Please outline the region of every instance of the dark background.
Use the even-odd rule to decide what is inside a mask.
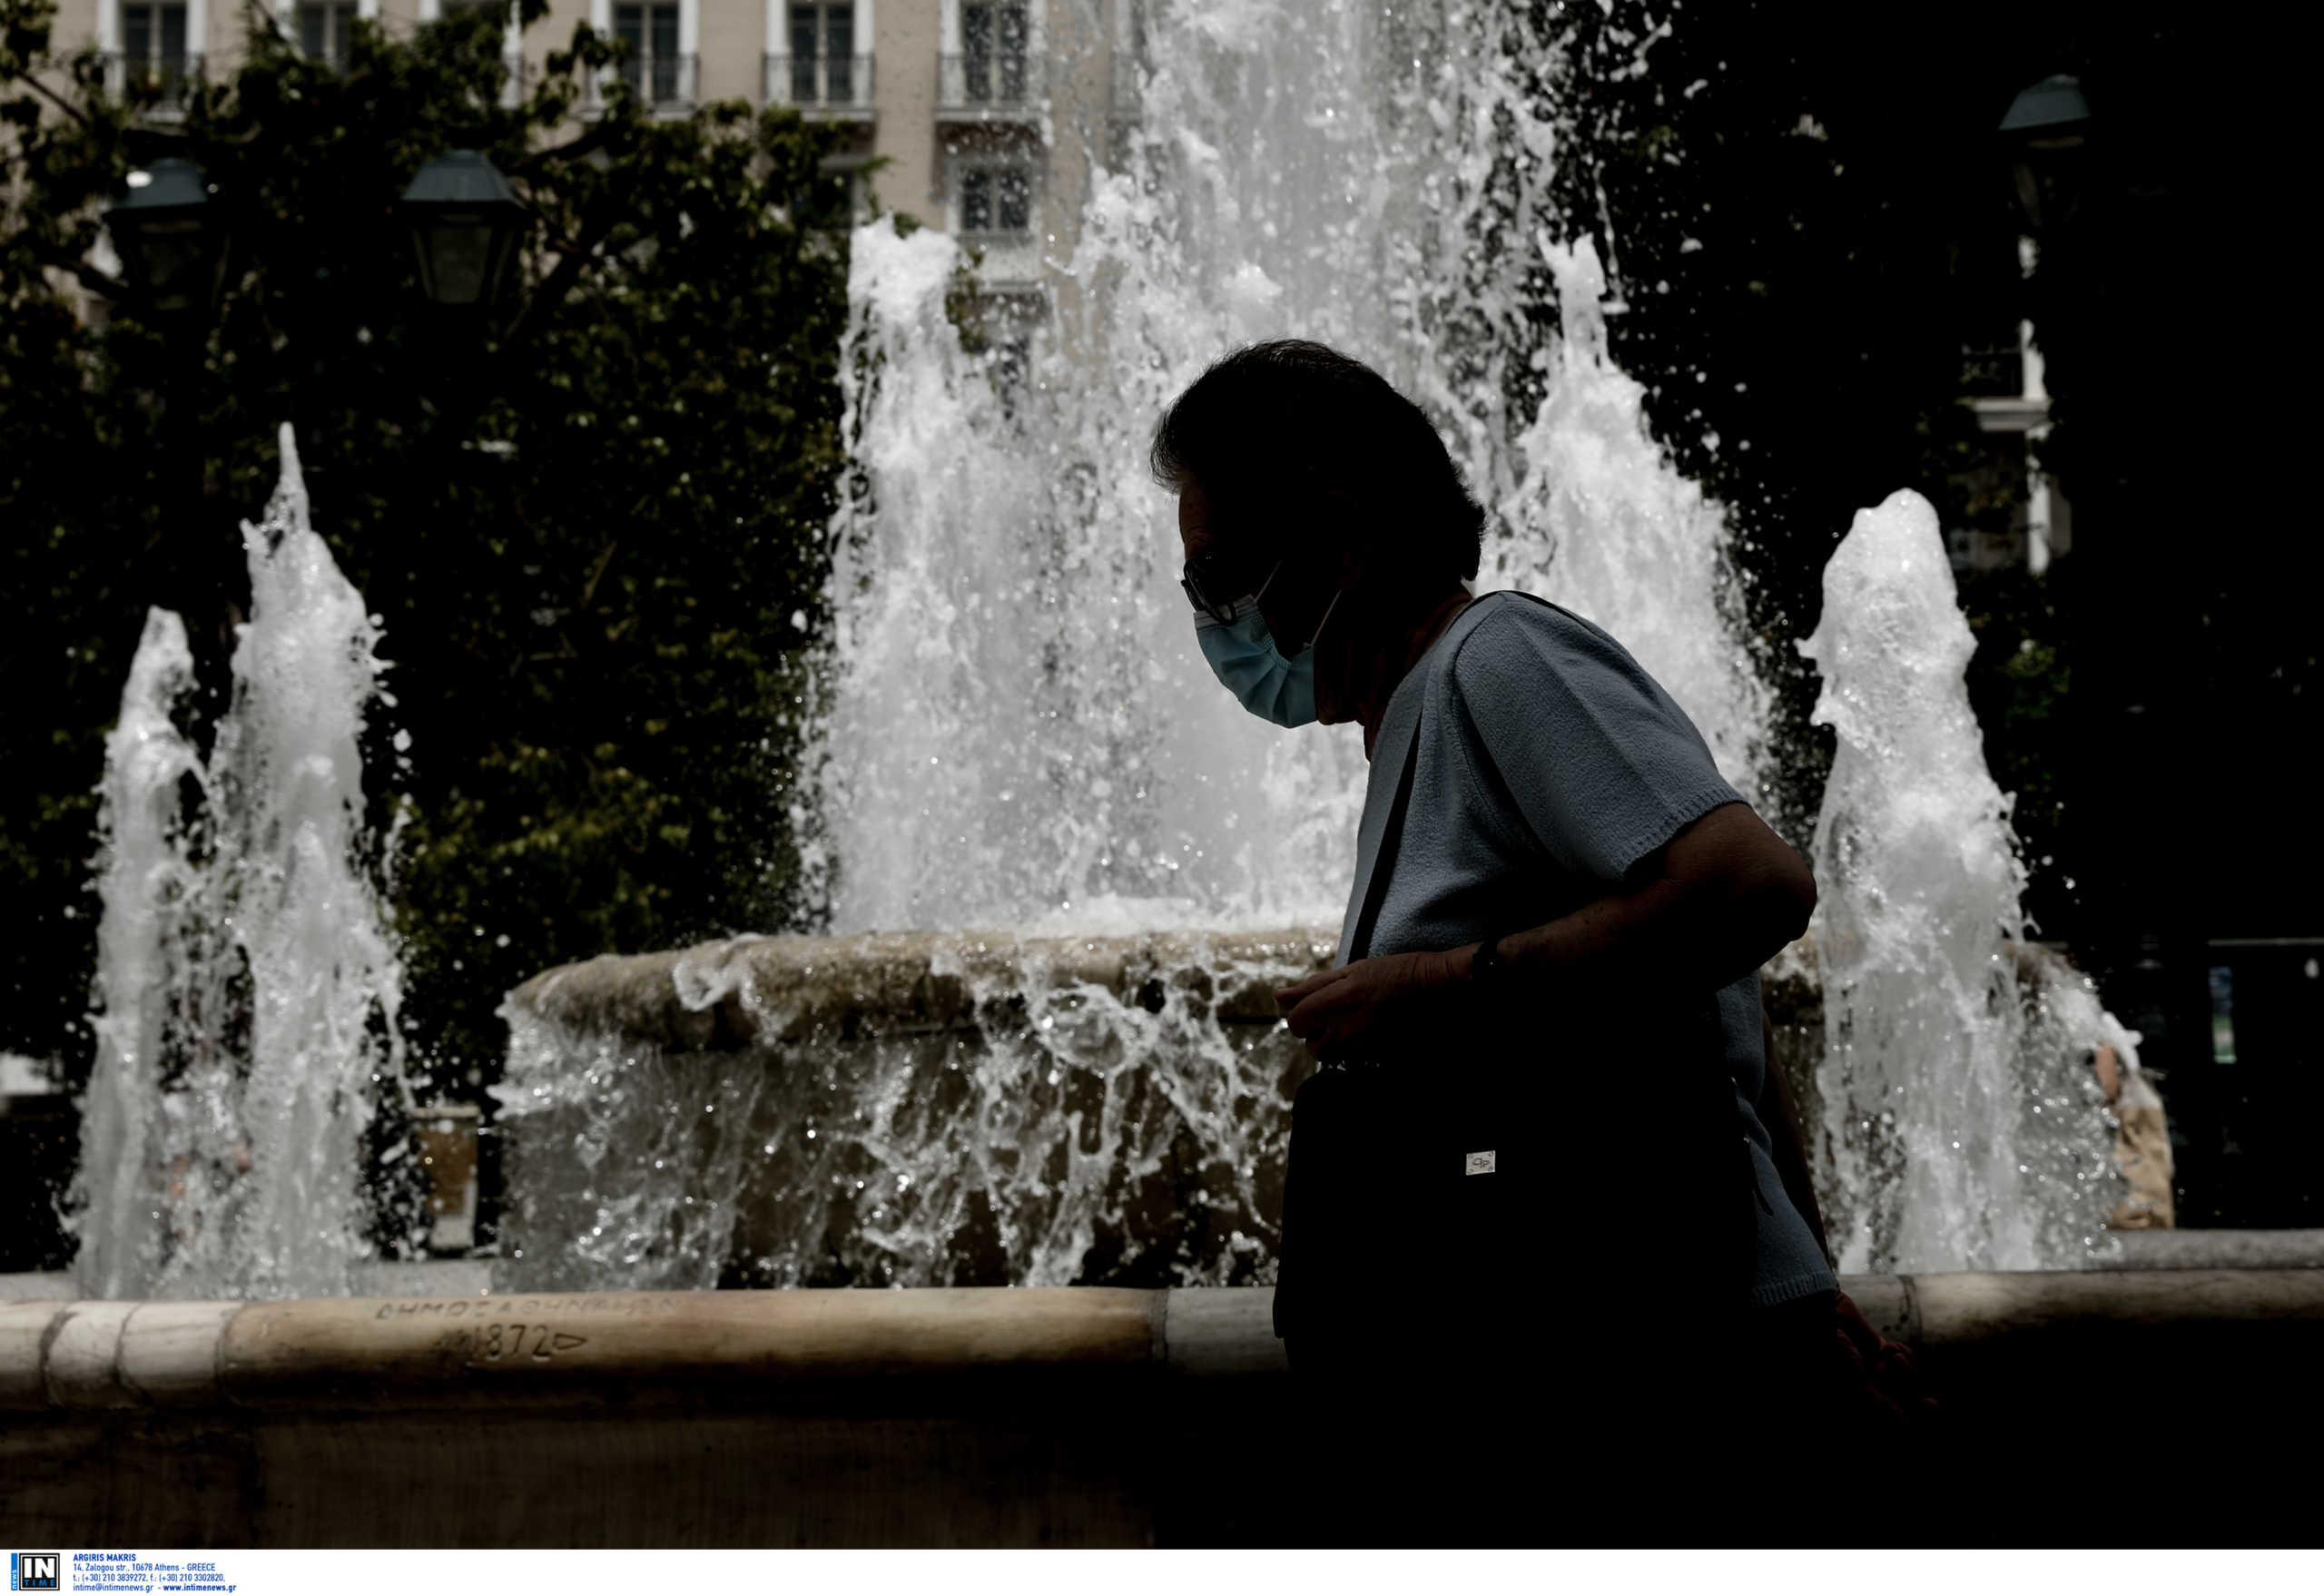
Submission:
[[[1652,422],[1680,467],[1731,506],[1764,662],[1800,728],[1816,687],[1790,645],[1815,624],[1822,565],[1856,510],[1910,485],[1934,499],[1946,527],[2004,532],[2015,507],[2005,461],[1963,400],[1998,389],[1991,359],[2030,318],[2053,405],[2036,458],[2072,508],[2072,544],[2037,580],[2022,562],[1961,573],[1961,598],[1980,640],[1969,683],[1996,780],[2017,797],[2037,937],[2063,946],[2144,1043],[2171,1119],[2182,1227],[2324,1225],[2317,1158],[2300,1148],[2324,1010],[2323,852],[2303,785],[2319,735],[2315,519],[2305,474],[2314,314],[2306,282],[2306,132],[2265,30],[2188,5],[1963,5],[1933,10],[1812,5],[1686,6],[1648,56],[1651,73],[1593,100],[1595,166],[1572,174],[1576,212],[1595,180],[1634,313],[1610,324],[1616,359],[1649,387]],[[2019,90],[2061,72],[2078,77],[2091,112],[2079,148],[2036,153],[2038,218],[2027,214],[2002,120]],[[1829,732],[1811,730],[1788,747],[1773,818],[1804,847],[1830,754]],[[1634,56],[1649,9],[1620,5],[1577,24],[1579,44],[1609,71]],[[2213,1053],[2213,970],[2226,970],[2233,1047]],[[2039,241],[2034,275],[2019,272],[2020,233]]]

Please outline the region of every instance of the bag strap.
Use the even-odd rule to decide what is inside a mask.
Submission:
[[[1350,946],[1350,962],[1368,956],[1371,941],[1393,872],[1414,783],[1420,740],[1419,710],[1415,710],[1415,720],[1399,782],[1399,785],[1377,847],[1364,899]]]

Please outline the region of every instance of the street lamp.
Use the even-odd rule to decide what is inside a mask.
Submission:
[[[500,172],[478,152],[458,149],[430,160],[419,171],[401,198],[401,210],[412,233],[423,291],[437,304],[450,307],[487,306],[498,292],[525,224],[525,213]]]
[[[2092,114],[2077,78],[2068,74],[2054,74],[2018,93],[1997,129],[2011,146],[2019,199],[2034,230],[2063,221],[2073,209],[2073,196],[2067,185],[2067,174],[2083,143]]]
[[[160,311],[176,313],[213,306],[224,278],[224,229],[200,166],[175,157],[158,160],[143,172],[132,172],[127,196],[103,212],[103,220],[123,265],[124,277]]]

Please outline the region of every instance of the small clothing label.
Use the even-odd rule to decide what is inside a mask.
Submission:
[[[1494,1172],[1496,1167],[1496,1154],[1492,1150],[1467,1153],[1465,1173],[1472,1176]]]

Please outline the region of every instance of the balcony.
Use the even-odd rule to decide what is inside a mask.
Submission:
[[[1025,122],[1037,120],[1041,112],[1044,91],[1042,61],[1025,53],[995,53],[940,56],[937,116],[940,122]]]
[[[2016,397],[2024,391],[2022,350],[2014,343],[2006,347],[1992,348],[1965,347],[1961,352],[1960,390],[1964,396],[1974,398]]]
[[[615,82],[626,84],[641,103],[656,114],[682,115],[692,111],[698,102],[698,54],[633,55],[615,65],[602,79],[591,81],[585,94],[583,114],[602,114]]]
[[[103,56],[105,89],[115,98],[153,96],[141,113],[155,121],[175,121],[183,117],[185,95],[202,76],[202,57],[197,53],[134,55],[115,52]]]
[[[871,55],[822,56],[770,54],[764,57],[764,103],[769,107],[796,107],[810,120],[869,121],[873,118],[873,59]]]
[[[655,56],[634,56],[619,64],[615,72],[641,99],[656,111],[690,111],[697,102],[699,57],[695,54]]]

